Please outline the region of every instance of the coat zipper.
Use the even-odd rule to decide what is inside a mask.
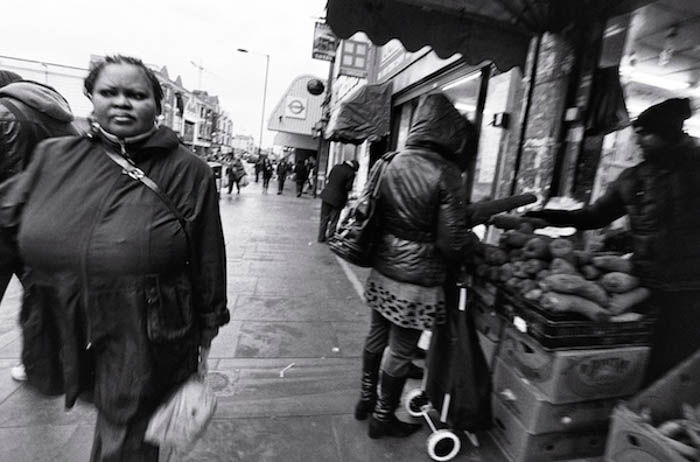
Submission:
[[[85,243],[81,260],[81,271],[83,291],[83,300],[86,331],[86,342],[85,349],[90,350],[92,346],[92,328],[88,314],[89,296],[88,282],[87,259],[89,250],[95,230],[101,218],[104,207],[107,200],[112,194],[118,182],[120,177],[117,177],[113,182],[108,190],[100,201],[96,214]],[[120,142],[121,153],[126,156],[126,152],[124,144]]]

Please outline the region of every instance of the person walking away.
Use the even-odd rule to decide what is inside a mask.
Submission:
[[[325,186],[320,195],[322,203],[318,239],[319,244],[325,242],[335,231],[340,214],[347,202],[349,193],[352,189],[356,173],[359,168],[359,163],[355,160],[350,160],[336,165],[332,168]]]
[[[159,448],[143,440],[147,425],[156,408],[194,374],[204,375],[207,366],[202,360],[221,326],[230,321],[226,303],[226,258],[214,172],[205,162],[186,148],[171,129],[154,124],[161,109],[163,91],[155,74],[139,59],[112,55],[90,69],[83,87],[94,108],[91,135],[51,139],[38,144],[28,169],[0,186],[0,226],[4,248],[13,248],[31,270],[32,286],[47,312],[59,325],[66,407],[71,408],[81,392],[93,390],[97,414],[91,462],[122,461],[157,462]],[[140,180],[140,176],[123,174],[123,162],[141,170],[157,185],[162,197]]]
[[[73,116],[66,100],[55,89],[36,82],[22,80],[21,76],[9,71],[0,70],[0,183],[16,175],[28,165],[34,148],[42,139],[78,134],[72,124]],[[22,263],[15,259],[9,261],[0,261],[0,300],[1,300],[14,273],[25,286]],[[27,377],[24,365],[21,363],[11,369],[11,377],[18,381],[25,381]],[[20,324],[27,320],[28,313],[23,310],[20,316]]]
[[[289,169],[289,164],[286,158],[284,158],[278,163],[277,167],[278,195],[283,195],[284,185]]]
[[[296,161],[294,169],[296,185],[296,197],[301,197],[305,183],[306,183],[308,175],[308,169],[304,161],[300,159]]]
[[[240,182],[247,174],[244,165],[239,156],[234,156],[233,160],[229,166],[227,172],[229,178],[228,187],[228,192],[229,196],[232,192],[233,186],[235,184],[237,191],[237,195],[241,194],[240,193]]]
[[[274,172],[274,168],[270,159],[266,156],[265,156],[261,167],[261,171],[263,179],[263,193],[267,194],[268,192],[269,184]]]
[[[371,415],[368,433],[370,438],[407,437],[421,426],[400,421],[395,415],[421,332],[444,320],[446,309],[444,285],[457,266],[471,259],[475,243],[469,229],[466,191],[461,174],[474,154],[467,146],[472,146],[473,128],[441,92],[427,96],[420,102],[410,129],[405,148],[396,155],[387,166],[381,183],[376,212],[380,229],[370,273],[365,286],[365,299],[372,310],[370,328],[363,350],[361,392],[355,411],[355,418],[362,421]]]
[[[658,318],[652,338],[645,383],[650,384],[700,348],[700,180],[700,146],[697,140],[683,133],[683,122],[691,116],[690,100],[674,98],[648,108],[633,122],[637,143],[641,149],[643,161],[637,165],[624,170],[614,182],[609,185],[605,194],[592,205],[573,211],[547,210],[528,212],[528,216],[541,218],[555,226],[573,226],[579,229],[593,229],[605,226],[628,214],[634,252],[632,258],[634,274],[639,277],[642,285],[652,290],[649,306],[658,307]]]
[[[258,183],[259,181],[259,177],[262,172],[264,161],[264,156],[260,155],[256,161],[255,164],[255,182]]]
[[[315,157],[311,156],[306,160],[308,173],[307,176],[307,181],[309,189],[312,193],[314,198],[316,197],[316,190],[315,186],[317,175],[317,163]]]

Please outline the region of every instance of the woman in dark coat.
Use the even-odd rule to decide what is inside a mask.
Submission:
[[[464,262],[471,254],[473,244],[467,218],[466,193],[459,169],[466,164],[468,154],[465,149],[471,135],[470,124],[441,93],[428,96],[419,106],[404,149],[390,161],[381,184],[377,210],[381,231],[372,266],[365,288],[365,297],[372,310],[370,331],[364,347],[361,398],[355,410],[356,419],[364,420],[372,413],[369,429],[370,438],[389,436],[405,437],[415,431],[420,426],[399,421],[393,413],[397,408],[422,329],[429,329],[445,315],[445,297],[443,286],[452,267]],[[389,347],[382,365],[382,354]],[[380,384],[380,394],[376,393],[378,380]]]
[[[144,442],[144,431],[154,410],[172,391],[198,371],[200,349],[208,349],[220,326],[229,321],[225,287],[225,251],[214,176],[210,167],[180,144],[174,131],[154,125],[163,92],[155,76],[140,60],[121,56],[109,57],[93,69],[85,80],[85,91],[94,106],[94,124],[91,136],[58,138],[40,143],[27,170],[3,185],[0,194],[0,227],[16,237],[18,252],[31,271],[31,296],[41,301],[34,309],[49,310],[35,315],[55,320],[60,333],[60,352],[67,407],[72,407],[80,392],[92,390],[98,413],[91,461],[158,461],[158,447]],[[153,180],[186,218],[187,235],[173,213],[154,192],[127,174],[106,153],[107,149],[128,159]],[[26,364],[30,382],[42,374]]]

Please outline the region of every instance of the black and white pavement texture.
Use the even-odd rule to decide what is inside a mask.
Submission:
[[[276,195],[276,183],[272,181],[269,194],[262,194],[260,185],[253,182],[237,196],[222,192],[220,205],[227,246],[228,294],[231,322],[220,331],[212,346],[208,379],[218,398],[217,412],[207,431],[191,453],[177,460],[196,461],[429,461],[425,443],[430,431],[427,425],[411,438],[370,440],[367,436],[367,422],[356,422],[352,414],[359,392],[362,345],[369,326],[369,312],[360,295],[368,270],[349,266],[334,257],[325,245],[316,243],[321,201],[306,194],[297,199],[290,181],[283,196]],[[62,397],[47,398],[10,379],[10,370],[20,356],[21,334],[16,324],[22,288],[14,280],[0,307],[0,460],[20,462],[59,461],[88,461],[96,415],[90,404],[79,402],[72,410],[65,411]],[[457,461],[504,461],[486,440],[478,450],[465,440]],[[419,381],[409,381],[406,390],[420,387]]]

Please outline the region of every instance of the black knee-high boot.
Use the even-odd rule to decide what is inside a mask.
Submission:
[[[370,438],[376,439],[385,436],[402,437],[406,437],[412,434],[422,427],[421,425],[408,423],[398,420],[394,413],[399,404],[404,385],[406,381],[406,377],[394,377],[383,371],[381,375],[380,393],[370,422],[368,434]]]
[[[355,410],[355,417],[358,421],[367,419],[374,409],[377,397],[377,388],[382,356],[382,352],[375,353],[363,350],[363,364],[361,384],[361,392],[360,399],[357,404]]]

